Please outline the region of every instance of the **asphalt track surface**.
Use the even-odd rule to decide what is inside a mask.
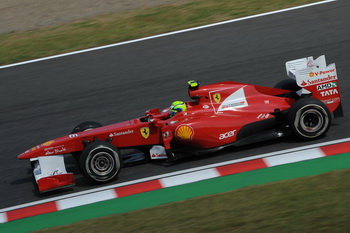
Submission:
[[[317,56],[325,54],[328,63],[336,62],[345,116],[335,120],[326,138],[315,141],[303,142],[290,137],[238,148],[229,148],[209,156],[187,159],[167,168],[158,163],[151,163],[125,168],[120,172],[118,183],[224,161],[332,140],[350,137],[349,105],[350,69],[350,20],[348,13],[350,2],[345,0],[335,2],[242,21],[209,28],[125,45],[8,68],[0,70],[1,85],[0,90],[1,99],[0,120],[1,125],[0,168],[0,208],[4,208],[98,187],[91,185],[79,174],[71,157],[66,158],[67,170],[76,173],[76,186],[70,189],[40,195],[35,188],[29,161],[17,161],[17,155],[36,145],[69,133],[74,126],[82,121],[93,120],[106,124],[122,121],[142,115],[146,109],[155,107],[166,108],[173,100],[187,100],[187,81],[192,79],[199,80],[204,84],[228,80],[268,86],[272,86],[280,80],[286,78],[284,65],[285,61],[308,56]]]

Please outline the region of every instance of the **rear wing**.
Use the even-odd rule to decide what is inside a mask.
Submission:
[[[318,99],[327,105],[330,111],[333,112],[335,117],[343,117],[343,111],[341,103],[340,92],[338,82],[338,78],[335,64],[333,63],[327,66],[326,63],[325,56],[323,55],[314,60],[313,57],[302,58],[286,62],[286,67],[287,75],[291,78],[295,79],[297,83],[302,89],[302,94],[312,94],[312,97]]]

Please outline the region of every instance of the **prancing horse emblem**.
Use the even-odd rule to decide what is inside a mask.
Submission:
[[[221,99],[221,97],[220,93],[215,93],[214,95],[213,93],[213,98],[216,103],[220,103]]]
[[[141,135],[146,139],[149,137],[150,132],[149,127],[142,127],[144,128],[140,128]]]

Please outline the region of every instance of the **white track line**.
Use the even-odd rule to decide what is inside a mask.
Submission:
[[[2,209],[0,211],[1,212],[4,212],[15,209],[22,208],[52,201],[55,201],[82,195],[89,194],[127,185],[148,181],[150,180],[163,178],[191,172],[198,171],[228,164],[242,162],[255,159],[268,157],[273,156],[278,154],[294,152],[316,147],[321,146],[339,143],[349,141],[350,138],[343,139],[301,147],[293,149],[289,149],[277,152],[274,152],[256,156],[235,160],[223,162],[195,168],[184,170],[157,176],[149,177],[128,182],[126,182],[115,185],[106,186],[101,188],[93,189],[66,195],[54,198],[45,199],[41,201],[37,201]],[[63,54],[28,61],[6,65],[0,67],[0,69],[8,68],[21,65],[53,59],[61,57],[73,55],[108,48],[127,44],[134,43],[157,38],[191,31],[198,30],[221,25],[250,19],[285,12],[317,5],[324,4],[337,1],[338,0],[327,0],[313,3],[290,8],[254,15],[236,19],[221,22],[187,29],[163,34],[153,36],[134,40],[97,47]],[[0,223],[3,216],[0,214]]]
[[[221,175],[213,168],[209,169],[207,169],[194,172],[190,173],[187,173],[175,176],[163,178],[160,182],[161,182],[163,187],[171,187],[194,182],[203,180],[208,179],[219,177]]]
[[[78,206],[86,205],[89,204],[112,199],[117,198],[116,193],[112,190],[106,190],[101,192],[95,193],[85,194],[85,195],[73,197],[68,199],[59,200],[57,201],[58,209],[58,210],[62,210]]]
[[[302,161],[319,158],[324,157],[323,151],[318,148],[311,148],[313,149],[308,149],[303,151],[302,153],[299,151],[283,154],[272,157],[270,157],[264,158],[264,161],[268,166],[269,167],[292,163]],[[306,154],[307,156],[304,155]]]
[[[8,221],[7,218],[6,213],[0,213],[0,223],[4,223]]]
[[[10,207],[2,209],[0,209],[0,213],[22,208],[41,204],[49,202],[63,200],[94,193],[101,192],[120,187],[144,182],[152,180],[161,179],[165,179],[171,177],[180,175],[204,170],[226,165],[264,158],[264,159],[275,156],[300,152],[306,150],[311,150],[320,147],[335,144],[346,142],[350,141],[350,138],[345,138],[343,139],[337,140],[321,143],[290,149],[274,152],[253,156],[248,157],[240,159],[232,160],[224,162],[212,164],[204,166],[164,174],[156,176],[148,177],[136,180],[125,182],[88,190],[65,195],[52,198],[45,199],[38,201],[28,203]],[[1,221],[1,215],[0,218]]]
[[[0,69],[8,68],[32,63],[44,61],[57,58],[74,55],[94,51],[124,45],[143,41],[148,40],[169,36],[182,33],[194,31],[222,25],[241,21],[271,15],[299,9],[314,6],[328,3],[338,1],[336,0],[327,0],[308,4],[289,8],[268,12],[254,15],[235,19],[220,22],[202,26],[166,33],[148,37],[127,41],[98,47],[81,50],[47,57],[32,60],[0,66]]]

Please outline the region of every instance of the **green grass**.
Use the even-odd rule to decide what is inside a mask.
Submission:
[[[0,35],[0,55],[0,65],[18,62],[82,49],[104,45],[158,34],[207,24],[275,10],[318,1],[316,0],[219,0],[195,0],[184,4],[169,5],[131,11],[114,14],[101,15],[97,17],[86,20],[73,22],[58,26],[23,32],[12,33]]]
[[[349,232],[350,226],[350,169],[332,171],[325,174],[249,187],[216,195],[202,197],[122,214],[84,221],[64,226],[38,231],[42,233],[51,232],[59,233],[68,232],[104,233],[113,232],[150,232],[154,233],[173,232],[199,232],[203,233],[207,232],[266,233],[276,232],[280,233],[299,232]]]

